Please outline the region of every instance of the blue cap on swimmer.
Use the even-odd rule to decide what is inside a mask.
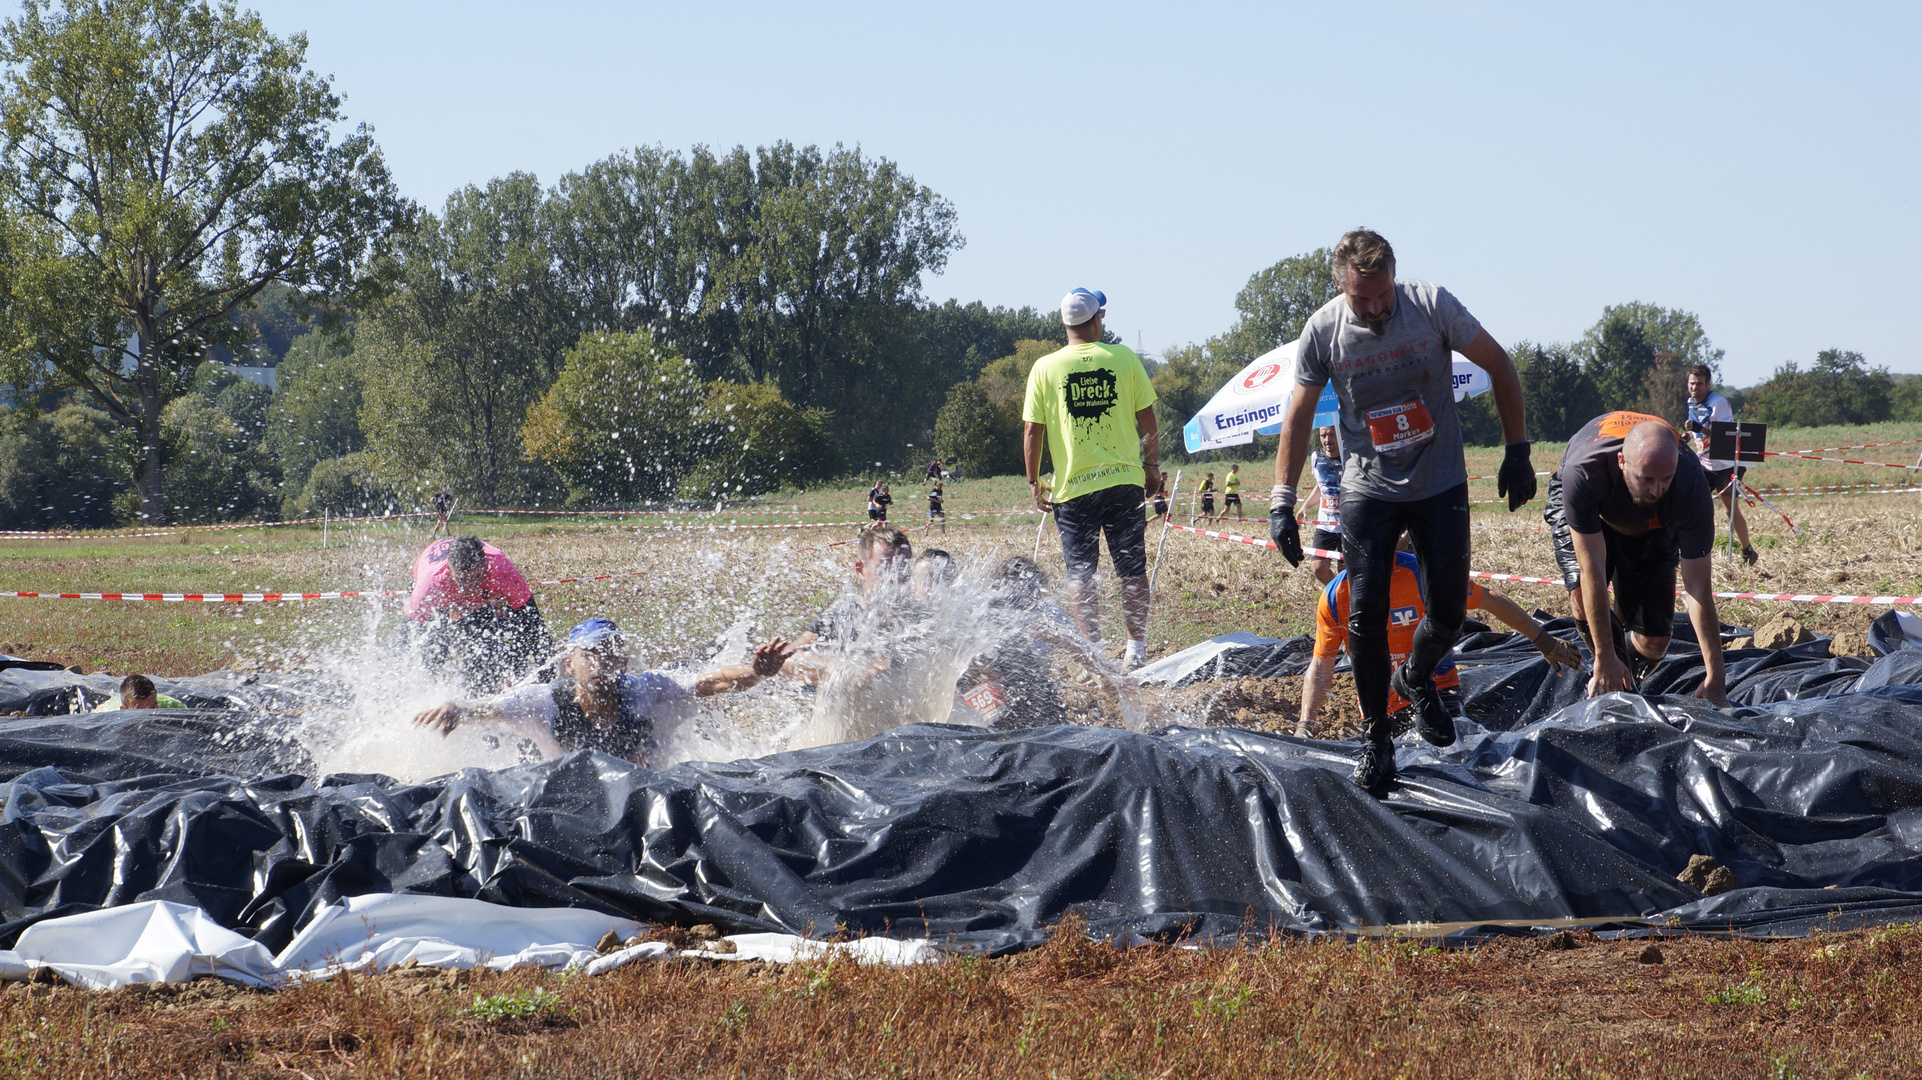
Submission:
[[[582,621],[571,630],[568,637],[568,645],[572,648],[592,648],[613,641],[621,640],[622,635],[613,620],[603,617],[596,617]]]

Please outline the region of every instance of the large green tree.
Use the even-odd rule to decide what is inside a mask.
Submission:
[[[708,392],[693,363],[660,347],[646,331],[623,334],[589,334],[566,353],[561,375],[527,413],[519,434],[529,457],[555,470],[569,482],[573,502],[626,503],[671,497],[679,479],[699,463],[703,449],[696,419]]]
[[[1870,367],[1859,352],[1831,349],[1822,351],[1806,372],[1792,361],[1779,367],[1768,382],[1749,392],[1745,399],[1743,419],[1778,425],[1810,426],[1875,423],[1891,418],[1896,404],[1895,384],[1886,367]]]
[[[276,386],[267,415],[264,443],[279,463],[283,478],[283,501],[290,505],[299,499],[316,464],[364,450],[366,440],[361,426],[362,380],[358,364],[346,342],[322,331],[296,337],[278,366]]]
[[[1725,353],[1712,345],[1695,313],[1639,302],[1606,307],[1602,316],[1574,347],[1607,409],[1660,407],[1660,402],[1651,402],[1650,375],[1656,373],[1656,353],[1667,352],[1672,366],[1682,371],[1698,363],[1716,368]]]
[[[1210,352],[1237,370],[1262,354],[1298,338],[1309,316],[1340,293],[1332,278],[1330,249],[1323,248],[1286,258],[1252,275],[1235,299],[1239,319],[1229,331],[1209,343]]]
[[[397,288],[356,328],[356,359],[362,378],[362,423],[369,445],[399,490],[447,482],[468,499],[486,505],[540,497],[544,473],[526,467],[519,436],[527,408],[551,385],[579,334],[548,243],[543,190],[533,175],[518,173],[451,194],[440,216],[429,215],[401,245]]]
[[[0,211],[9,235],[6,342],[16,386],[42,377],[76,386],[137,438],[141,516],[150,523],[166,520],[164,411],[212,347],[240,344],[235,314],[276,281],[350,301],[379,288],[371,268],[386,236],[409,215],[366,128],[335,138],[341,103],[326,79],[304,69],[306,38],[272,36],[255,14],[238,12],[231,0],[66,0],[57,6],[26,0],[20,15],[0,27],[0,61],[7,65],[0,93]]]

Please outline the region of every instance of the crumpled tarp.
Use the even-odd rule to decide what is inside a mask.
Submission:
[[[1385,799],[1370,798],[1347,781],[1353,746],[1236,730],[1170,728],[1154,734],[1067,726],[1004,734],[942,725],[908,726],[870,740],[729,763],[689,763],[656,773],[587,752],[498,772],[472,770],[413,785],[378,776],[311,777],[268,769],[278,752],[231,713],[119,713],[0,722],[0,943],[41,919],[158,899],[189,906],[278,954],[330,907],[375,892],[470,898],[511,907],[573,907],[638,921],[713,922],[730,931],[825,935],[838,930],[927,937],[946,946],[992,951],[1028,946],[1070,912],[1105,934],[1232,936],[1244,931],[1336,932],[1413,923],[1474,935],[1501,924],[1793,931],[1922,915],[1922,703],[1862,692],[1722,711],[1685,699],[1608,695],[1504,732],[1465,723],[1463,740],[1444,751],[1411,741],[1398,749],[1404,777]],[[1695,853],[1717,857],[1748,887],[1707,901],[1674,877]]]
[[[96,990],[145,983],[183,983],[206,975],[261,988],[366,969],[385,970],[411,964],[429,968],[506,970],[527,966],[601,974],[637,961],[687,954],[726,962],[755,959],[782,962],[839,955],[858,962],[902,965],[926,962],[936,954],[924,940],[865,939],[849,942],[820,942],[777,933],[729,936],[725,953],[702,944],[683,951],[659,941],[637,943],[602,955],[596,946],[607,932],[627,940],[641,928],[633,921],[575,908],[507,908],[477,900],[418,895],[368,894],[325,907],[279,955],[214,921],[201,909],[164,901],[149,901],[39,922],[22,933],[14,950],[0,950],[0,980],[24,980],[40,969],[48,969],[67,982]]]
[[[268,674],[238,671],[221,671],[183,678],[151,677],[158,691],[196,709],[292,710],[324,701],[339,702],[349,696],[345,686],[337,680],[313,674]],[[48,662],[24,661],[0,655],[0,717],[15,715],[46,716],[83,713],[111,700],[118,700],[121,675],[81,674]]]

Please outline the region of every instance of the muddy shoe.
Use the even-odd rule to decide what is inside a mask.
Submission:
[[[1384,793],[1396,774],[1396,769],[1393,744],[1385,739],[1364,739],[1351,780],[1370,794],[1379,797]]]
[[[1405,666],[1396,669],[1391,678],[1391,687],[1399,696],[1413,704],[1417,717],[1417,729],[1422,738],[1435,746],[1444,747],[1452,744],[1457,740],[1454,722],[1431,676],[1418,686],[1409,686]]]

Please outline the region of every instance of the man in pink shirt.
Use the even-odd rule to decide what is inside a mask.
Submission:
[[[403,610],[420,648],[421,660],[430,667],[456,670],[470,689],[484,693],[495,692],[549,659],[555,650],[528,582],[504,553],[472,536],[444,538],[431,544],[416,558],[413,588]]]

